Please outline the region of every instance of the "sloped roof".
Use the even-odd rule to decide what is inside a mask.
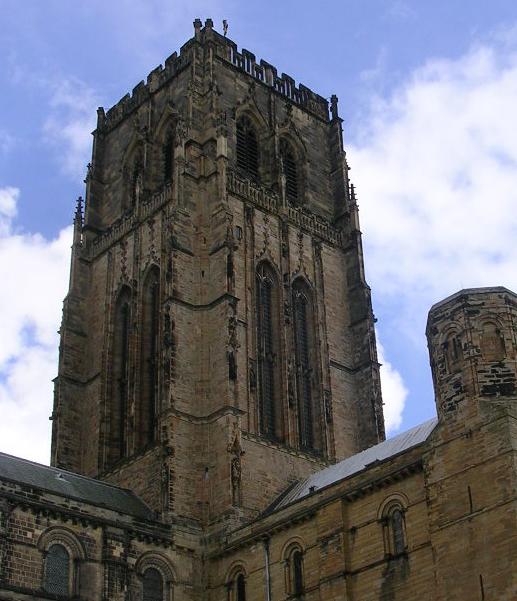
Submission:
[[[131,491],[91,478],[56,468],[47,466],[0,452],[0,480],[5,480],[45,491],[75,500],[98,506],[146,520],[154,520],[154,512],[138,497]]]
[[[398,435],[313,474],[306,479],[299,482],[281,496],[273,505],[268,508],[268,512],[284,507],[310,494],[360,472],[373,463],[381,462],[421,444],[426,441],[437,423],[438,419],[434,418]]]

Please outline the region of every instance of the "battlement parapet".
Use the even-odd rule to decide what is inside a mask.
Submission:
[[[143,80],[134,87],[131,94],[127,94],[123,97],[112,107],[106,113],[103,109],[99,109],[98,116],[97,129],[102,132],[107,132],[113,129],[124,119],[147,99],[154,92],[186,68],[190,63],[191,56],[189,50],[184,45],[179,56],[176,51],[166,59],[163,66],[160,64],[149,73],[145,83]]]
[[[89,258],[93,258],[98,256],[128,233],[135,226],[149,217],[172,198],[172,185],[169,183],[161,190],[151,196],[145,201],[141,203],[136,212],[134,211],[121,217],[116,221],[105,231],[100,234],[89,243],[86,249],[86,253]]]
[[[225,39],[226,43],[221,57],[235,67],[245,72],[266,85],[270,86],[278,93],[327,122],[329,118],[329,106],[327,100],[302,84],[297,85],[293,78],[283,72],[279,77],[276,68],[262,59],[258,64],[255,55],[244,48],[239,54],[236,44],[230,40]]]
[[[254,205],[259,207],[270,213],[279,214],[282,206],[278,195],[274,192],[239,175],[232,170],[229,170],[227,176],[227,191],[232,194],[238,196]],[[342,246],[342,236],[341,231],[335,228],[326,220],[308,211],[301,207],[295,207],[289,206],[287,209],[287,217],[290,222],[305,230],[315,236],[335,246]]]

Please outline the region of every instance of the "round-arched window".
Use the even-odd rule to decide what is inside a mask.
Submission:
[[[69,595],[70,573],[70,556],[68,551],[62,544],[53,544],[49,547],[45,561],[44,576],[44,582],[43,586],[44,590],[50,593],[61,595]]]
[[[163,578],[161,572],[155,568],[151,567],[146,569],[143,575],[143,601],[163,601]]]

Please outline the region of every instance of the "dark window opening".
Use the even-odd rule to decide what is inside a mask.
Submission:
[[[295,596],[301,595],[303,592],[303,558],[302,554],[300,550],[296,550],[292,556],[292,570],[293,592]]]
[[[66,548],[60,544],[53,544],[49,549],[46,558],[44,572],[44,582],[43,589],[48,592],[59,595],[69,595],[70,565],[70,557]]]
[[[282,140],[280,146],[280,155],[281,157],[283,174],[285,178],[285,190],[287,199],[293,203],[297,203],[299,194],[298,191],[298,169],[295,154],[290,144],[286,140]]]
[[[127,440],[126,421],[128,398],[129,354],[130,308],[130,290],[126,287],[120,294],[116,303],[114,319],[114,330],[112,352],[112,381],[110,413],[110,438],[108,452],[108,465],[112,464],[123,458],[126,454],[126,444]]]
[[[142,312],[141,341],[141,386],[139,404],[139,426],[138,439],[141,449],[155,441],[158,391],[159,341],[159,319],[160,297],[159,272],[157,268],[153,268],[149,273],[144,284]]]
[[[155,568],[148,568],[145,572],[143,578],[143,601],[163,601],[163,579],[161,573]]]
[[[258,144],[256,130],[248,117],[241,117],[237,123],[237,168],[253,178],[258,179]]]
[[[168,132],[163,149],[164,171],[164,181],[167,182],[171,181],[173,176],[174,145],[174,136],[172,130]]]
[[[401,509],[396,509],[391,513],[390,520],[392,533],[393,549],[393,553],[396,555],[402,554],[405,550],[405,545],[403,519],[403,515]]]
[[[257,315],[257,353],[259,384],[259,408],[261,433],[266,437],[278,440],[282,438],[282,414],[280,406],[280,396],[278,392],[280,388],[278,336],[278,288],[273,270],[267,264],[262,263],[257,270],[256,291]]]
[[[236,601],[246,601],[246,584],[245,579],[243,574],[239,574],[236,580]]]

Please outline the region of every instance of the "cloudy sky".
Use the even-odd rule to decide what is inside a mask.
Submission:
[[[81,193],[97,106],[111,106],[192,35],[192,19],[212,17],[218,29],[223,18],[229,21],[229,38],[326,97],[338,94],[352,179],[357,187],[366,255],[367,277],[372,288],[383,366],[383,388],[388,431],[390,435],[435,415],[424,330],[430,304],[463,287],[501,285],[517,289],[517,5],[514,0],[411,0],[256,1],[218,0],[82,0],[0,0],[0,277],[0,450],[48,463],[53,379],[56,373],[61,302],[66,292],[74,199]]]

